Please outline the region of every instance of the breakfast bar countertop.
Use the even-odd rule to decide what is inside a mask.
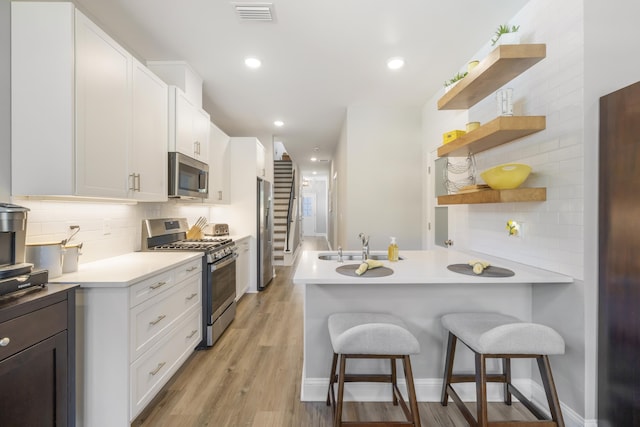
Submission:
[[[347,276],[336,272],[336,268],[349,264],[360,264],[362,260],[359,251],[344,251],[343,256],[356,255],[351,261],[346,259],[341,263],[335,260],[323,260],[318,257],[324,254],[336,254],[336,251],[306,251],[302,254],[293,279],[295,284],[344,284],[367,283],[397,284],[496,283],[527,283],[531,284],[540,283],[573,283],[573,277],[519,263],[483,254],[436,248],[432,250],[408,250],[400,251],[401,260],[396,262],[382,260],[383,265],[393,270],[393,274],[382,277],[369,277],[366,272],[360,277]],[[447,266],[454,264],[465,264],[473,260],[487,261],[491,266],[505,268],[511,270],[516,274],[510,277],[486,277],[482,275],[465,275],[448,270]],[[371,251],[370,255],[384,255],[386,251]]]

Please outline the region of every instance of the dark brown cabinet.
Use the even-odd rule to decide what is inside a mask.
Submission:
[[[598,366],[598,425],[602,427],[640,426],[640,308],[640,263],[637,258],[640,253],[640,198],[637,191],[640,180],[640,81],[600,98],[599,241],[599,305]]]
[[[20,295],[3,296],[0,301],[0,425],[9,427],[14,426],[75,426],[75,289],[76,285],[56,285],[50,284],[46,288],[29,291]]]

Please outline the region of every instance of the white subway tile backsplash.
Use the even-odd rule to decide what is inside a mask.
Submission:
[[[584,240],[584,155],[583,138],[584,104],[584,60],[582,10],[583,6],[580,0],[557,2],[549,0],[528,3],[511,21],[521,26],[523,42],[546,43],[547,57],[504,86],[513,88],[516,102],[516,114],[546,115],[546,130],[478,154],[476,158],[478,171],[503,163],[522,162],[532,166],[532,173],[525,183],[525,187],[547,187],[547,200],[543,202],[471,205],[464,210],[457,206],[450,206],[448,211],[460,213],[450,215],[449,228],[465,246],[460,248],[481,251],[582,278],[582,256]],[[495,100],[493,96],[488,97],[469,109],[469,116],[484,122],[495,119]],[[504,227],[507,219],[521,220],[525,225],[523,238],[509,238]],[[436,121],[447,128],[448,123],[434,105],[424,109],[425,122]]]

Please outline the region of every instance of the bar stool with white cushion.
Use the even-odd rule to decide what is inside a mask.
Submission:
[[[551,372],[548,356],[564,354],[565,348],[564,340],[554,329],[540,324],[524,322],[515,317],[496,313],[456,313],[443,316],[441,320],[444,328],[449,331],[441,404],[446,407],[450,395],[462,413],[470,426],[480,426],[485,427],[495,425],[505,426],[536,425],[547,427],[565,427],[559,402]],[[511,382],[511,369],[510,362],[512,358],[536,358],[545,391],[551,417],[550,419],[532,402],[523,395]],[[526,422],[514,421],[489,422],[487,415],[487,382],[496,382],[503,383],[505,404],[511,405],[511,398],[513,394],[539,420]],[[456,345],[458,339],[474,352],[476,370],[475,375],[452,374]],[[476,404],[477,414],[475,418],[451,385],[465,382],[476,382]],[[486,362],[487,358],[500,358],[503,362],[503,372],[499,374],[486,374]]]
[[[393,401],[394,406],[400,404],[408,421],[398,422],[374,422],[375,426],[406,426],[421,427],[409,355],[420,353],[420,347],[416,338],[410,333],[402,320],[393,315],[376,313],[337,313],[329,316],[328,323],[329,332],[334,353],[328,390],[327,405],[334,405],[334,427],[348,426],[371,426],[372,422],[342,421],[344,386],[344,382],[391,382]],[[346,374],[346,359],[390,359],[391,374]],[[408,407],[397,385],[396,364],[397,359],[402,359],[409,402]],[[337,400],[334,392],[334,383],[338,383]],[[336,372],[338,357],[340,361],[339,372]]]

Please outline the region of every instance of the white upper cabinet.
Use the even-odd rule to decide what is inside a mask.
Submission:
[[[167,152],[166,113],[167,88],[151,82],[131,55],[69,3],[13,2],[12,7],[11,69],[12,73],[12,194],[19,196],[74,196],[142,200],[167,200],[166,179]],[[160,161],[160,149],[164,152]],[[158,181],[161,171],[164,176]],[[138,123],[134,126],[134,115]]]
[[[210,119],[209,114],[200,108],[192,104],[182,90],[175,86],[169,86],[169,151],[176,151],[203,162],[207,163],[209,159],[209,133]]]
[[[78,12],[76,18],[75,50],[76,68],[76,194],[83,196],[97,196],[123,198],[128,196],[127,178],[129,166],[126,161],[131,140],[131,73],[132,59],[131,55],[82,14]]]
[[[230,203],[230,163],[231,159],[229,142],[230,138],[212,122],[210,125],[210,145],[209,168],[210,175],[209,194],[208,202],[216,204],[226,204]]]
[[[168,88],[166,84],[141,63],[134,59],[133,70],[133,139],[130,153],[131,163],[129,177],[129,191],[131,196],[142,201],[167,201],[168,159]]]

